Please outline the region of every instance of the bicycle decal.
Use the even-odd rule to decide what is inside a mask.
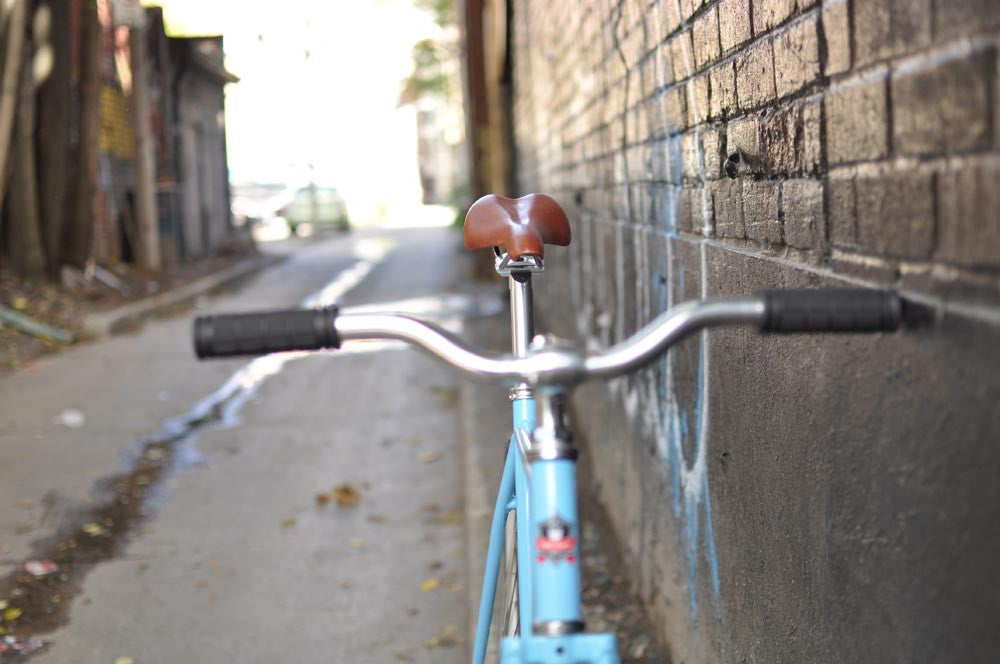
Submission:
[[[574,563],[577,558],[574,554],[577,544],[576,538],[571,536],[572,525],[556,514],[540,524],[540,534],[536,539],[536,548],[539,552],[538,560],[541,564],[547,561],[557,564],[563,560],[570,564]]]

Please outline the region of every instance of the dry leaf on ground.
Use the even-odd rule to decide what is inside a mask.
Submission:
[[[357,505],[360,500],[360,495],[357,489],[351,484],[345,483],[333,489],[332,496],[338,506],[345,507],[352,507]]]

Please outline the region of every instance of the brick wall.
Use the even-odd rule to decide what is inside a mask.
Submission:
[[[608,506],[635,578],[677,661],[987,661],[1000,642],[989,622],[1000,610],[993,560],[1000,559],[999,517],[1000,363],[1000,106],[997,102],[1000,2],[988,0],[553,0],[513,2],[514,115],[518,192],[545,191],[565,205],[575,227],[571,249],[551,252],[538,297],[547,326],[600,346],[623,338],[675,301],[707,294],[748,293],[765,286],[890,285],[936,308],[939,322],[927,331],[872,337],[760,337],[744,331],[714,332],[686,342],[658,365],[631,379],[583,390],[576,401],[585,446],[597,468],[595,489]]]

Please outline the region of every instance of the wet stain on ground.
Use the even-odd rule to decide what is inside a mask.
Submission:
[[[20,642],[51,632],[68,622],[71,601],[80,593],[85,576],[99,564],[119,556],[137,527],[154,515],[161,498],[163,481],[172,474],[190,465],[195,455],[192,446],[194,434],[209,425],[219,424],[225,412],[223,404],[213,404],[199,411],[198,407],[188,417],[170,422],[159,434],[136,442],[139,451],[130,471],[99,481],[96,493],[101,497],[96,505],[74,510],[55,535],[33,542],[31,559],[0,580],[0,601],[16,611],[16,619],[2,621],[3,636],[12,636]],[[23,661],[32,655],[0,650],[0,664],[13,661]],[[38,561],[55,563],[55,569],[47,573],[37,565]]]

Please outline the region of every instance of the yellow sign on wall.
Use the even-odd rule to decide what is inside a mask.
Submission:
[[[120,158],[130,159],[135,156],[135,138],[129,115],[128,100],[120,89],[113,85],[105,84],[100,88],[99,107],[99,144],[100,150]]]

